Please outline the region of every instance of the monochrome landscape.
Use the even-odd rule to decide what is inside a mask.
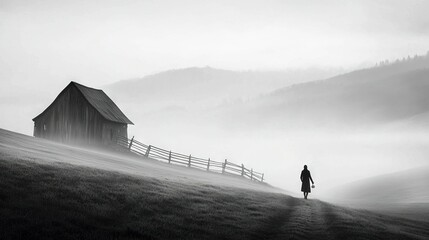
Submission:
[[[45,1],[0,1],[0,8],[0,226],[0,239],[429,239],[429,44],[427,2],[416,0],[409,1],[365,0],[352,3],[338,0],[318,1],[170,1]],[[304,165],[308,166],[315,186],[306,200],[302,195],[300,175]]]

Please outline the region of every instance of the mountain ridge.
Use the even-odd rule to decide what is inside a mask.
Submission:
[[[236,71],[220,69],[208,67],[191,67],[187,68],[170,70],[150,75],[140,78],[120,81],[106,86],[107,90],[112,94],[121,98],[126,101],[144,103],[142,100],[153,102],[161,101],[188,104],[195,104],[194,100],[205,101],[208,99],[213,102],[220,103],[226,100],[246,98],[251,98],[278,88],[284,86],[300,82],[310,81],[316,79],[320,76],[331,76],[334,71],[314,69],[305,70],[275,71]]]
[[[405,120],[429,112],[429,81],[427,81],[429,74],[429,54],[405,61],[399,61],[392,64],[367,69],[363,69],[321,80],[297,84],[278,89],[259,98],[253,99],[242,105],[230,108],[226,113],[219,113],[223,115],[233,115],[242,122],[249,118],[250,126],[255,119],[257,124],[274,125],[279,126],[281,122],[296,129],[304,126],[315,128],[363,128],[382,125],[400,120]],[[229,123],[233,119],[227,119]]]

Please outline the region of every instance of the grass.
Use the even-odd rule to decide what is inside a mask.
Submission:
[[[367,212],[337,207],[315,200],[306,201],[284,195],[211,185],[185,184],[151,178],[135,177],[118,173],[64,164],[41,164],[23,160],[3,158],[0,162],[0,239],[317,239],[321,238],[326,239],[423,239],[429,235],[428,225],[424,225],[420,222],[403,222],[399,219],[371,214]]]
[[[273,214],[283,205],[287,198],[278,194],[271,194],[207,185],[187,185],[150,178],[133,177],[122,174],[82,167],[77,167],[65,164],[46,165],[17,160],[11,161],[1,160],[0,165],[0,239],[7,239],[153,239],[232,239],[251,238],[254,234],[248,229],[255,229],[268,216]]]
[[[429,223],[425,221],[416,221],[331,205],[314,199],[304,200],[277,193],[266,185],[257,185],[241,179],[176,167],[140,159],[136,160],[109,154],[55,144],[26,136],[0,130],[0,239],[180,239],[429,239]]]

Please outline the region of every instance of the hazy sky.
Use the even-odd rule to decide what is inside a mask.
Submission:
[[[223,1],[187,0],[183,1],[139,0],[106,0],[100,1],[78,0],[0,0],[0,79],[4,82],[27,83],[36,81],[43,84],[61,81],[60,87],[72,79],[97,86],[123,79],[138,77],[168,69],[195,66],[208,66],[237,70],[255,69],[259,70],[315,67],[338,67],[353,68],[385,59],[390,59],[417,54],[424,54],[429,48],[429,18],[427,14],[429,0],[365,0],[361,1],[333,0],[324,1],[316,0],[253,0]]]

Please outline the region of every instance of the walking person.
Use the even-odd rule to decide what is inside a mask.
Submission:
[[[308,193],[311,192],[310,183],[310,179],[313,185],[314,183],[314,182],[311,176],[310,172],[307,168],[307,165],[304,165],[304,170],[302,170],[300,178],[302,183],[301,190],[304,194],[304,198],[307,199]]]

